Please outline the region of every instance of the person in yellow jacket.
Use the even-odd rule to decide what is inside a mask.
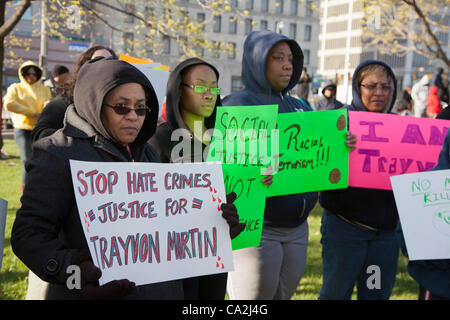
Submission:
[[[4,100],[5,109],[10,112],[14,128],[14,137],[18,146],[22,165],[22,188],[25,183],[25,161],[31,157],[32,148],[31,145],[31,133],[44,106],[51,98],[51,93],[49,88],[44,85],[41,81],[43,73],[42,69],[32,61],[27,61],[19,67],[18,74],[21,83],[15,83],[8,87]]]

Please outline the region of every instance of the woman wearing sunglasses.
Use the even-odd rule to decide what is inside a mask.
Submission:
[[[18,211],[12,232],[11,243],[14,252],[27,266],[30,270],[43,280],[50,283],[45,295],[45,299],[114,299],[118,298],[141,299],[183,299],[182,285],[180,281],[171,281],[136,287],[128,279],[115,280],[101,286],[97,283],[102,271],[95,267],[90,256],[77,209],[70,170],[69,160],[108,162],[159,162],[158,154],[146,142],[155,133],[158,114],[158,101],[153,87],[144,74],[131,65],[123,61],[112,59],[102,59],[89,61],[80,69],[74,90],[74,104],[68,107],[65,117],[65,127],[50,136],[41,139],[33,144],[33,156],[28,165],[27,183],[21,200],[22,206]],[[81,290],[69,290],[66,286],[67,276],[66,270],[69,265],[79,265],[81,273]]]
[[[206,151],[211,140],[212,133],[210,129],[214,128],[217,107],[221,105],[221,100],[220,96],[221,90],[218,86],[219,73],[215,67],[198,58],[191,58],[182,62],[172,71],[167,84],[166,107],[167,121],[160,124],[150,142],[155,148],[159,154],[162,162],[201,162],[206,159]],[[183,279],[184,297],[189,300],[202,300],[206,299],[221,300],[225,299],[227,273]],[[246,224],[240,224],[237,212],[230,215],[225,211],[223,215],[230,227],[230,236],[234,239],[243,229]],[[235,197],[234,193],[227,195],[227,204],[235,210],[233,203]]]
[[[5,109],[11,112],[11,117],[14,128],[14,137],[18,146],[22,165],[22,190],[25,183],[25,163],[31,156],[32,149],[31,144],[31,133],[45,105],[51,98],[51,93],[49,88],[40,81],[43,73],[40,67],[30,60],[21,65],[18,71],[20,82],[12,84],[7,90],[4,100]]]

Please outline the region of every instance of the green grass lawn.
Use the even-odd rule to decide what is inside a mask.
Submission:
[[[8,160],[0,160],[0,197],[8,201],[8,207],[7,220],[5,234],[5,247],[3,253],[3,260],[0,275],[0,299],[7,300],[15,299],[13,300],[24,299],[26,294],[28,270],[26,266],[15,256],[11,249],[10,243],[11,231],[16,212],[20,205],[20,161],[18,155],[18,150],[14,140],[4,140],[5,143],[4,150],[15,158]],[[316,300],[322,283],[322,266],[320,238],[320,220],[322,210],[318,204],[308,219],[310,234],[308,253],[307,265],[305,273],[292,299],[297,300]],[[391,299],[396,300],[406,300],[417,299],[418,287],[417,283],[407,274],[404,258],[400,254],[396,282]],[[356,298],[355,292],[352,299]]]

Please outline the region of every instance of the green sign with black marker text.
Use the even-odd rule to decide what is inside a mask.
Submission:
[[[238,211],[240,222],[246,222],[246,227],[242,233],[232,240],[232,249],[236,250],[260,245],[263,224],[263,220],[267,187],[261,181],[260,168],[256,166],[245,166],[234,164],[222,164],[222,168],[224,177],[224,181],[226,193],[235,192],[237,197],[234,203]]]
[[[279,114],[277,122],[279,141],[279,153],[278,166],[273,178],[273,184],[268,188],[267,197],[274,196],[324,190],[347,188],[348,184],[348,158],[349,148],[345,145],[348,119],[346,109],[321,111],[288,113]]]
[[[266,152],[268,149],[266,145],[267,141],[276,125],[278,110],[278,105],[263,105],[261,106],[222,106],[217,108],[217,112],[213,136],[208,154],[207,161],[220,161],[224,164],[256,165],[261,166],[267,165],[271,160],[271,155]]]

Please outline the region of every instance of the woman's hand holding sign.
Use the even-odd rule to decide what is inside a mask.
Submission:
[[[126,279],[118,280],[114,280],[100,286],[98,284],[98,280],[102,274],[101,270],[94,265],[89,251],[85,250],[86,251],[81,251],[74,255],[72,259],[72,264],[80,266],[81,286],[80,290],[81,294],[85,299],[92,300],[101,300],[120,299],[135,292],[136,288],[135,283]]]
[[[230,228],[230,234],[231,240],[235,238],[245,229],[246,223],[239,223],[239,216],[236,207],[233,203],[237,196],[235,192],[232,192],[226,195],[227,203],[222,203],[221,207],[222,211],[222,216],[227,222]]]
[[[267,171],[266,171],[261,174],[265,176],[261,181],[264,184],[268,187],[272,184],[273,180],[273,173],[272,166],[269,165],[267,168]]]
[[[350,152],[354,151],[356,148],[357,137],[349,131],[347,131],[346,136],[346,146],[348,147]]]

